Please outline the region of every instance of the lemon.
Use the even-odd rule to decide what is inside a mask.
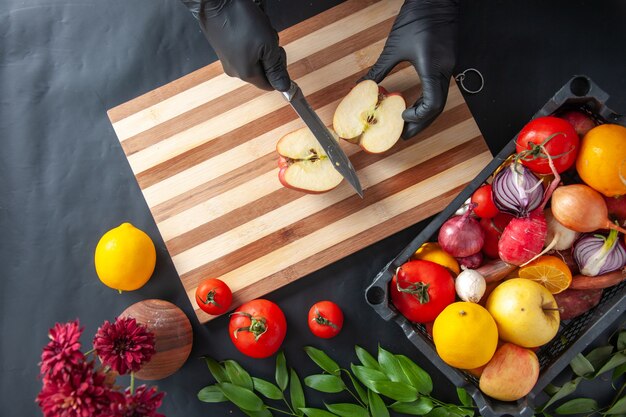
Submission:
[[[430,261],[446,267],[457,275],[460,273],[459,265],[455,258],[442,249],[438,243],[432,242],[426,242],[420,246],[413,256],[413,259]]]
[[[473,369],[487,364],[494,354],[498,343],[498,331],[496,323],[488,311],[483,307],[477,304],[469,302],[456,302],[447,306],[436,318],[433,327],[433,339],[437,352],[443,361],[451,366],[462,369]]]
[[[94,258],[96,272],[100,280],[109,287],[122,291],[132,291],[140,288],[149,280],[155,268],[156,260],[156,252],[154,244],[147,234],[129,223],[124,223],[116,228],[110,230],[103,235],[97,245]]]

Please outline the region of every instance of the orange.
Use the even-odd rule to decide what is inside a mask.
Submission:
[[[452,271],[457,276],[460,272],[459,265],[455,258],[442,249],[438,243],[432,242],[426,242],[413,254],[413,259],[418,260],[425,260],[433,262],[443,266]]]
[[[104,284],[120,291],[131,291],[142,287],[150,278],[154,270],[156,262],[156,254],[155,247],[149,236],[129,223],[124,223],[118,227],[110,230],[103,235],[98,243],[95,251],[94,260],[97,275]]]
[[[448,365],[462,369],[474,369],[487,364],[494,354],[498,343],[498,332],[496,323],[488,311],[483,307],[477,304],[468,302],[456,302],[447,306],[436,318],[433,327],[433,340],[438,354]]]
[[[626,128],[616,124],[603,124],[592,129],[583,137],[576,163],[576,168],[580,177],[586,184],[608,197],[626,194]]]
[[[545,255],[538,258],[527,265],[519,269],[519,277],[532,280],[542,285],[553,294],[557,294],[565,290],[570,286],[572,279],[571,271],[565,262],[559,258],[554,256]]]

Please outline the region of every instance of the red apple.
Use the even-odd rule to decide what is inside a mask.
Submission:
[[[577,133],[580,137],[584,136],[587,132],[596,126],[595,122],[585,113],[577,110],[570,110],[559,115],[559,117],[569,122],[574,128]]]
[[[279,171],[278,176],[282,185],[289,188],[309,193],[321,193],[331,190],[340,184],[343,179],[342,175],[336,170],[326,154],[310,130],[305,127],[290,133],[280,139],[277,144],[277,151],[280,156],[278,161]]]
[[[493,357],[484,368],[480,376],[479,385],[480,390],[491,397],[503,401],[515,401],[527,395],[532,389],[538,380],[539,372],[539,362],[537,356],[532,350],[523,348],[512,343],[506,343],[497,349]]]
[[[403,97],[398,93],[389,93],[383,88],[378,86],[374,81],[366,80],[356,85],[340,103],[335,112],[333,122],[333,127],[338,136],[352,143],[357,143],[368,153],[382,153],[391,148],[399,140],[404,124],[401,113],[407,108]]]
[[[611,197],[603,196],[605,200],[610,218],[619,222],[620,226],[626,227],[626,194],[621,196]]]

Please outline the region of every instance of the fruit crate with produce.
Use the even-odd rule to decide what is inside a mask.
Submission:
[[[380,271],[366,291],[367,302],[386,321],[394,320],[403,330],[410,341],[455,385],[468,390],[483,417],[506,415],[529,417],[534,414],[535,401],[545,387],[588,345],[619,318],[626,307],[626,285],[624,279],[626,256],[624,230],[626,215],[626,119],[605,106],[609,96],[586,76],[576,76],[564,85],[464,190],[411,241],[403,251]],[[507,384],[505,378],[510,378],[515,384]]]

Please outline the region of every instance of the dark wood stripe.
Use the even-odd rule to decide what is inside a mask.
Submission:
[[[231,188],[238,186],[262,173],[275,168],[277,158],[274,153],[270,153],[251,163],[241,166],[226,174],[191,189],[169,200],[152,207],[151,211],[157,222],[162,221],[181,211],[207,200]],[[185,169],[194,166],[203,161],[223,152],[224,147],[230,149],[230,142],[243,143],[255,137],[256,133],[250,135],[250,130],[255,128],[245,124],[240,128],[185,154],[189,159],[176,161],[180,165],[185,164]],[[340,82],[341,86],[332,85],[310,96],[310,103],[315,109],[340,99],[344,90],[352,85],[351,79]],[[265,131],[274,129],[282,124],[287,123],[298,117],[289,107],[285,109],[271,114],[266,118],[253,122]],[[417,86],[405,91],[407,97],[417,96],[422,90]],[[139,180],[142,190],[147,187]],[[259,167],[263,167],[264,171],[259,171]],[[266,127],[267,123],[273,127]]]
[[[302,193],[285,188],[281,188],[257,200],[251,202],[222,216],[213,219],[201,225],[166,242],[170,255],[174,256],[199,244],[272,211],[302,196]],[[357,170],[361,170],[365,167],[415,144],[419,140],[436,134],[448,128],[450,124],[457,124],[472,117],[468,109],[464,104],[447,111],[445,117],[446,123],[440,121],[444,118],[439,118],[439,123],[435,122],[427,132],[418,136],[416,140],[406,141],[400,141],[389,151],[382,156],[370,154],[361,151],[351,156],[351,161]],[[273,170],[276,165],[276,156],[272,154]],[[369,188],[366,192],[369,200]]]
[[[164,86],[140,96],[128,102],[110,109],[108,113],[111,123],[115,123],[129,116],[154,105],[181,92],[196,86],[223,73],[221,63],[216,61]],[[284,30],[279,35],[282,46],[288,44],[328,25],[328,23],[342,19],[378,1],[379,0],[348,0],[348,1],[308,19],[304,22]]]
[[[201,278],[209,275],[219,276],[249,263],[285,245],[302,238],[319,229],[320,225],[331,224],[387,197],[402,191],[407,188],[471,158],[487,149],[481,136],[477,136],[470,141],[445,152],[439,156],[409,169],[367,189],[367,200],[362,200],[356,194],[316,213],[257,240],[213,261],[180,276],[185,288],[192,288]]]
[[[249,84],[243,86],[200,105],[188,111],[161,123],[121,142],[123,150],[128,157],[174,135],[238,107],[245,103],[257,98],[267,93]],[[322,68],[354,52],[362,49],[386,37],[394,19],[389,19],[375,26],[368,28],[357,34],[310,56],[304,58],[289,66],[289,71],[292,78],[297,79],[309,73]]]

